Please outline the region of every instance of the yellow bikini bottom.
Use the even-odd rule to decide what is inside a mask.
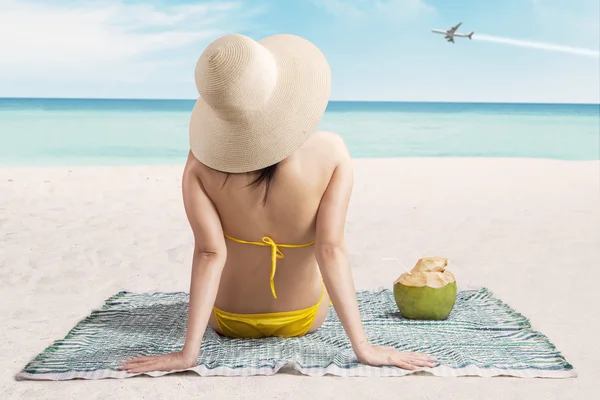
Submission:
[[[227,312],[214,307],[213,310],[216,321],[222,334],[229,337],[238,338],[259,338],[271,336],[284,337],[292,337],[305,335],[309,330],[315,319],[324,296],[325,290],[323,286],[322,294],[318,303],[306,309],[282,312],[251,314],[239,314]]]

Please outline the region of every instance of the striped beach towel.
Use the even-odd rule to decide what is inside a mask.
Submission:
[[[499,376],[565,378],[577,376],[573,368],[543,334],[533,330],[527,318],[514,311],[485,288],[458,292],[456,305],[446,321],[407,320],[400,315],[391,290],[359,291],[357,295],[362,321],[369,340],[374,345],[393,346],[402,351],[424,352],[438,357],[439,365],[421,370],[437,376]],[[17,379],[48,380],[123,378],[134,376],[116,369],[121,361],[140,355],[154,355],[181,350],[185,339],[188,305],[188,293],[141,293],[121,292],[107,300],[102,308],[93,312],[70,331],[65,338],[57,341],[36,357],[17,375]],[[203,341],[197,365],[190,369],[202,376],[241,376],[274,374],[283,368],[290,368],[310,376],[324,375],[378,377],[407,375],[415,372],[392,367],[372,367],[358,363],[347,336],[333,307],[318,332],[295,338],[233,339],[220,336],[208,327]],[[147,375],[160,376],[167,372],[154,372]]]

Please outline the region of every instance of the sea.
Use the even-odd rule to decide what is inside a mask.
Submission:
[[[600,160],[600,104],[447,103],[425,102],[349,102],[331,101],[318,128],[336,132],[344,138],[353,158],[438,157],[479,157],[534,158],[565,160]],[[188,152],[188,123],[194,100],[65,99],[0,98],[0,166],[155,165],[184,163]]]

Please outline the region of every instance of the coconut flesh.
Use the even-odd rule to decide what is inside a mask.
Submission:
[[[403,316],[410,319],[441,320],[446,319],[454,306],[457,291],[455,278],[451,272],[447,270],[448,259],[440,257],[426,257],[419,260],[411,271],[402,274],[394,283],[394,295],[398,308]]]

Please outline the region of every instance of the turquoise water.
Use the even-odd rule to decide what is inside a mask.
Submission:
[[[600,105],[554,104],[432,103],[331,102],[319,128],[340,133],[344,137],[353,158],[403,157],[518,157],[572,160],[600,160]],[[26,99],[0,99],[0,164],[13,166],[36,165],[127,165],[184,163],[188,150],[188,121],[194,100]]]

